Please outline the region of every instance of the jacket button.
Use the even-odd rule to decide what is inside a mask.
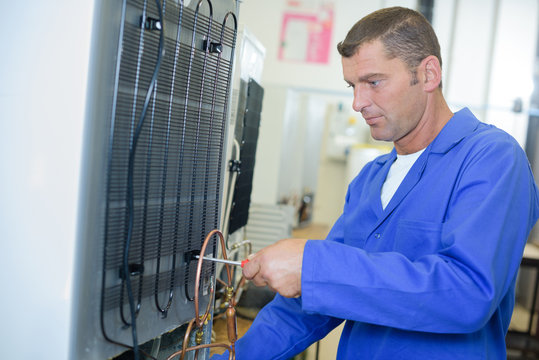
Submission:
[[[379,233],[375,233],[374,236],[376,239],[380,239],[381,238],[381,234]]]

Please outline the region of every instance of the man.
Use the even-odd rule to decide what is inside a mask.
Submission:
[[[257,285],[267,285],[280,294],[260,312],[247,334],[236,343],[236,359],[288,359],[323,337],[342,321],[346,321],[338,349],[338,359],[506,359],[505,338],[513,309],[515,281],[525,242],[539,215],[538,192],[525,154],[513,138],[495,127],[479,122],[467,108],[453,114],[444,100],[441,89],[441,59],[439,45],[433,29],[422,15],[410,9],[395,7],[374,12],[356,23],[338,47],[342,60],[344,79],[354,91],[353,108],[362,114],[375,139],[394,142],[394,150],[367,164],[349,186],[344,210],[325,240],[286,239],[264,249],[253,256],[242,272]]]

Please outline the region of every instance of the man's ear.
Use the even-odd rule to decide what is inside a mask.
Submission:
[[[431,92],[438,88],[440,83],[442,79],[441,67],[438,58],[435,56],[431,55],[422,60],[421,65],[420,65],[424,71],[424,91]]]

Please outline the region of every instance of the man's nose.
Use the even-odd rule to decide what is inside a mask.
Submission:
[[[367,93],[367,89],[366,89],[359,84],[355,86],[354,91],[353,107],[354,111],[358,112],[362,112],[362,110],[366,107],[370,105],[370,100]]]

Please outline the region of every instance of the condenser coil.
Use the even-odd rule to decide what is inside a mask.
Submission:
[[[229,97],[237,26],[237,1],[175,1],[111,0],[100,2],[96,10],[97,27],[94,37],[89,97],[88,122],[85,133],[85,181],[82,198],[84,204],[77,265],[77,295],[74,355],[77,359],[101,359],[113,356],[133,346],[134,338],[141,344],[194,318],[193,300],[196,262],[190,261],[193,252],[199,251],[206,234],[219,227],[224,170],[224,142],[229,111]],[[204,263],[201,279],[201,309],[211,301],[209,289],[214,281],[214,265]],[[206,253],[217,252],[214,239]]]

